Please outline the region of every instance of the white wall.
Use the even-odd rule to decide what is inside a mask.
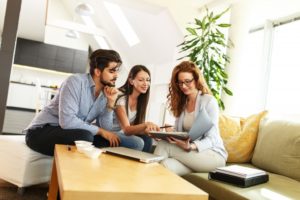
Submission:
[[[0,3],[0,34],[1,36],[2,34],[4,22],[5,12],[6,8],[7,0],[1,0]],[[0,35],[0,40],[1,38],[1,37]]]

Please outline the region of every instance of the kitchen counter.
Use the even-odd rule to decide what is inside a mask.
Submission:
[[[32,112],[36,112],[36,110],[34,109],[26,108],[18,107],[10,106],[6,106],[6,109],[9,110],[23,111]]]
[[[32,83],[27,83],[16,81],[10,81],[10,83],[21,84],[23,85],[34,86],[35,88],[36,84]],[[58,86],[54,85],[55,86],[51,86],[41,85],[41,87],[46,88],[50,88],[55,90],[58,89]]]

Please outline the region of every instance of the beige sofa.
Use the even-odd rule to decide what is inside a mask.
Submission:
[[[248,163],[238,163],[241,165],[262,169],[267,171],[269,175],[269,182],[246,188],[241,188],[221,182],[208,179],[208,173],[192,173],[184,176],[184,178],[208,193],[211,199],[233,200],[248,199],[258,200],[263,199],[293,200],[300,199],[300,122],[296,120],[279,119],[266,117],[260,121],[257,139],[253,155]]]

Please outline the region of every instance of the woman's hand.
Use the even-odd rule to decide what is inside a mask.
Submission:
[[[173,125],[167,124],[163,125],[165,126],[160,127],[160,129],[164,129],[166,133],[167,132],[173,132],[174,130],[174,129]]]
[[[114,133],[103,129],[102,128],[100,132],[99,130],[99,135],[100,135],[104,138],[109,141],[111,147],[115,147],[119,146],[120,142],[120,138]]]
[[[167,137],[168,142],[174,144],[175,144],[184,150],[188,152],[192,150],[192,146],[190,142],[190,138],[189,138],[185,140],[175,139],[177,138],[171,137]]]
[[[147,134],[149,134],[150,131],[160,131],[159,125],[158,127],[156,124],[155,124],[151,122],[146,122],[144,123],[145,129],[144,133],[145,132]]]

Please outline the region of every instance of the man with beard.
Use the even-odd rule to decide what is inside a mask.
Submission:
[[[32,149],[43,154],[53,156],[55,144],[62,144],[73,145],[75,140],[83,140],[93,142],[94,145],[99,147],[116,146],[120,146],[120,138],[114,133],[110,131],[112,127],[113,111],[112,112],[117,96],[118,90],[114,88],[120,66],[122,61],[118,53],[113,50],[108,50],[98,49],[91,54],[90,59],[90,71],[86,74],[78,74],[72,75],[65,80],[56,96],[51,101],[33,120],[29,126],[24,131],[26,134],[26,144]]]

